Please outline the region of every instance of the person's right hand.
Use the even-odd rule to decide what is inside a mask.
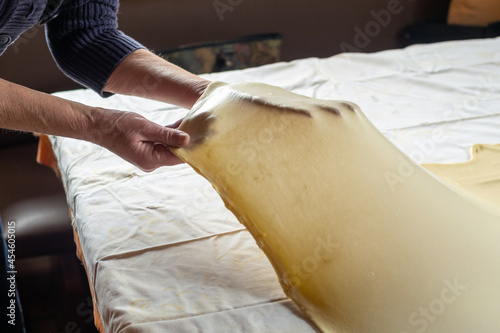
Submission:
[[[131,112],[101,109],[97,109],[93,116],[95,125],[95,129],[91,135],[91,141],[106,148],[144,171],[152,171],[162,166],[175,165],[184,162],[170,152],[169,147],[181,147],[187,145],[190,139],[188,134],[176,129],[179,125],[180,121],[168,126],[162,126],[150,121],[138,114]]]

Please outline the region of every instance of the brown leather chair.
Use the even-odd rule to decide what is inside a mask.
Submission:
[[[18,288],[26,324],[27,332],[67,331],[68,326],[78,329],[82,332],[94,332],[91,302],[85,272],[77,257],[70,217],[62,184],[51,169],[36,162],[37,138],[31,134],[0,130],[0,214],[5,232],[9,221],[15,221],[15,266],[17,273]]]
[[[8,220],[16,222],[16,255],[18,259],[61,253],[75,253],[75,247],[73,240],[71,224],[63,187],[52,170],[36,163],[37,140],[33,135],[10,132],[4,132],[0,137],[0,214],[5,231]]]

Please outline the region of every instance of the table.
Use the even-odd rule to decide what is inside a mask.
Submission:
[[[283,293],[271,266],[250,235],[226,208],[209,183],[185,165],[161,168],[151,173],[144,173],[106,150],[90,143],[59,137],[49,137],[73,215],[74,227],[88,274],[96,309],[102,321],[101,332],[194,332],[316,332],[315,328]],[[208,79],[229,82],[257,81],[275,85],[315,98],[348,100],[357,103],[368,117],[381,132],[417,162],[457,162],[467,160],[469,147],[475,143],[499,143],[500,123],[500,38],[412,46],[402,50],[392,50],[371,54],[343,54],[325,59],[312,58],[242,70],[206,75]],[[61,97],[97,106],[134,111],[160,124],[169,124],[184,116],[187,111],[173,106],[133,97],[116,96],[104,100],[88,89],[56,93]]]

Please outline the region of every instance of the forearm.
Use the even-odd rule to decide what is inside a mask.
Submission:
[[[206,87],[210,82],[180,68],[144,49],[140,49],[132,53],[119,64],[108,80],[104,90],[108,92],[137,96],[160,101],[180,106],[187,108],[191,108],[204,91]]]
[[[93,121],[93,113],[97,112],[96,109],[74,102],[32,90],[28,88],[0,79],[0,127],[9,129],[43,133],[76,138],[93,141],[91,128]]]
[[[173,146],[178,147],[189,144],[189,135],[175,129],[177,124],[169,126],[160,125],[150,121],[136,113],[88,106],[29,89],[0,79],[0,128],[43,133],[85,140],[103,146],[133,164],[146,171],[151,171],[161,166],[178,164],[182,162],[169,151],[168,147]]]

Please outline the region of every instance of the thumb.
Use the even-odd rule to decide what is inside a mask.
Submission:
[[[156,143],[160,143],[168,146],[181,147],[186,146],[189,142],[190,138],[188,134],[180,130],[172,128],[156,125],[155,130],[151,135],[150,140]]]

